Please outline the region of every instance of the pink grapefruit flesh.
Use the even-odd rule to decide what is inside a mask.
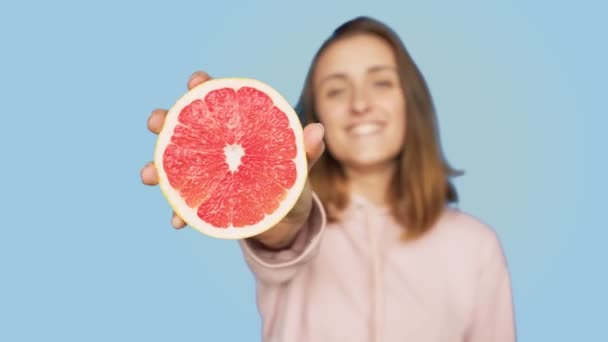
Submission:
[[[188,91],[169,111],[157,141],[154,160],[159,177],[159,186],[176,214],[190,226],[205,234],[221,239],[242,239],[262,233],[278,223],[291,210],[301,193],[307,176],[307,169],[301,124],[297,115],[289,103],[275,89],[258,80],[242,78],[224,78],[210,80]]]

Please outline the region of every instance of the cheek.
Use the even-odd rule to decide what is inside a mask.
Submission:
[[[399,149],[405,143],[406,139],[406,123],[403,119],[399,121],[397,125],[395,125],[395,134],[394,132],[395,140],[394,138],[395,144],[399,145]]]
[[[335,156],[341,156],[346,148],[347,150],[348,142],[343,130],[344,124],[344,117],[338,109],[334,107],[333,111],[329,111],[328,108],[321,109],[319,106],[318,111],[319,121],[323,124],[325,133],[324,135],[324,139],[328,152]]]
[[[407,121],[406,108],[404,101],[400,99],[394,97],[390,100],[385,102],[385,107],[391,116],[391,124],[393,135],[396,135],[396,140],[400,142],[404,141],[405,138]]]
[[[325,131],[325,136],[334,136],[340,131],[344,124],[346,118],[345,111],[343,106],[335,105],[319,105],[317,108],[317,113],[319,121],[324,125]]]
[[[407,117],[405,108],[401,107],[400,106],[396,112],[395,122],[396,122],[395,128],[397,131],[399,135],[403,136],[404,139],[406,132],[407,121]]]
[[[326,144],[326,148],[333,154],[339,153],[348,144],[347,139],[342,128],[343,126],[338,122],[330,119],[324,122],[324,128],[325,132],[324,136],[324,140]]]

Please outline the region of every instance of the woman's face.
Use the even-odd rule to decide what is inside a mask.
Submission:
[[[405,137],[406,108],[395,59],[391,46],[381,39],[374,36],[361,34],[339,40],[333,43],[323,52],[318,61],[313,79],[317,113],[320,121],[325,126],[325,139],[327,147],[334,157],[347,168],[356,169],[364,169],[394,162],[402,148]]]

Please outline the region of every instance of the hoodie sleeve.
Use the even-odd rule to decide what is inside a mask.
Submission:
[[[510,277],[505,256],[497,236],[493,233],[490,240],[485,242],[481,259],[482,263],[480,270],[471,326],[467,335],[466,342],[485,342],[489,341],[500,342],[516,342],[516,333],[511,285]]]
[[[251,270],[258,281],[269,284],[279,284],[290,280],[297,274],[299,270],[309,263],[318,253],[321,238],[326,225],[326,216],[321,203],[317,196],[313,193],[313,206],[311,212],[307,221],[301,229],[290,247],[279,251],[273,251],[264,248],[247,240],[243,240],[239,241],[246,263]]]

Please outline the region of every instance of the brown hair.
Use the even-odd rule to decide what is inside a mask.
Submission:
[[[313,59],[296,109],[305,123],[318,122],[315,105],[315,96],[313,86],[313,76],[319,56],[332,43],[340,39],[359,34],[370,34],[380,37],[390,44],[394,52],[398,67],[398,72],[406,103],[406,135],[403,149],[398,157],[399,161],[397,170],[393,178],[388,196],[392,214],[405,228],[404,238],[411,239],[419,237],[431,228],[441,214],[447,204],[459,200],[455,188],[449,178],[460,174],[447,163],[441,150],[437,121],[431,94],[421,73],[397,34],[385,24],[368,17],[358,17],[343,24],[323,43]],[[325,206],[330,222],[338,219],[340,210],[348,205],[348,183],[344,172],[339,162],[327,150],[310,171],[310,178],[313,188]]]

